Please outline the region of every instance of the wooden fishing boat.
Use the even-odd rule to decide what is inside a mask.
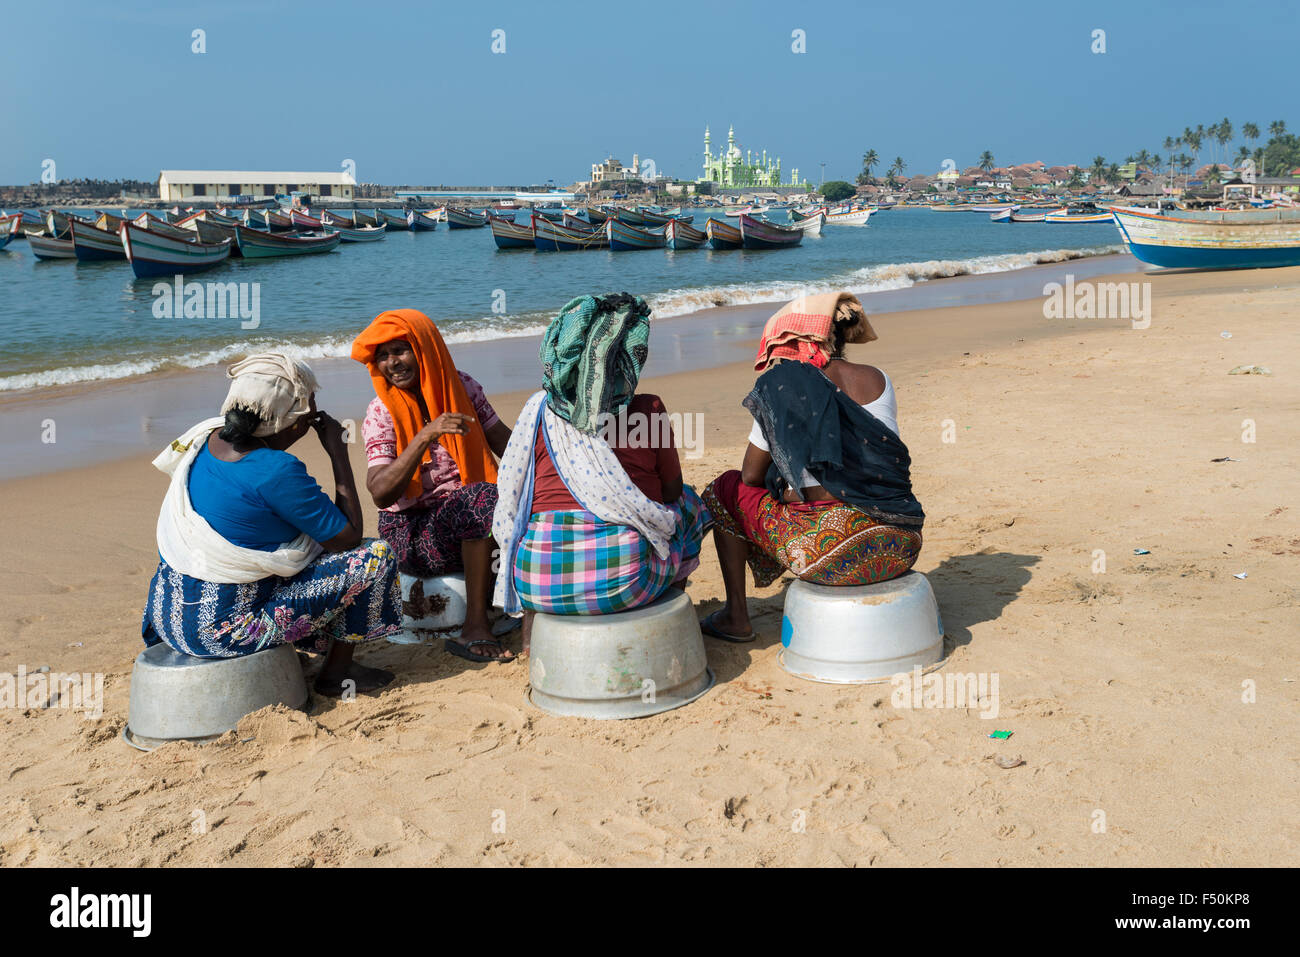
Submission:
[[[361,228],[378,226],[383,225],[376,210],[362,211],[364,210],[354,210],[352,213],[352,218],[356,227]]]
[[[125,259],[126,253],[119,234],[99,227],[77,217],[68,217],[69,230],[75,254],[79,262]]]
[[[1141,261],[1160,267],[1206,269],[1268,268],[1300,265],[1300,209],[1277,208],[1260,210],[1181,212],[1174,216],[1139,208],[1112,207],[1110,211],[1131,253]]]
[[[566,227],[582,231],[595,231],[601,229],[601,225],[598,225],[584,219],[577,215],[566,212],[563,218],[562,222]]]
[[[244,258],[263,258],[321,253],[331,251],[339,245],[341,237],[336,233],[313,236],[287,236],[254,229],[244,226],[235,226],[236,242]]]
[[[803,231],[791,226],[781,226],[743,213],[739,218],[739,228],[742,238],[742,243],[745,249],[770,249],[789,248],[800,244],[804,235]]]
[[[657,211],[646,207],[640,207],[639,213],[649,225],[657,226],[666,224],[677,218],[677,214]]]
[[[805,217],[792,223],[792,228],[798,229],[808,236],[819,236],[825,223],[826,218],[825,214],[819,212],[817,215]]]
[[[320,217],[321,225],[327,227],[333,227],[354,228],[357,224],[352,213],[345,214],[341,212],[336,212],[329,210],[323,210]]]
[[[535,248],[534,235],[531,225],[522,225],[509,218],[493,216],[489,224],[496,246],[500,249],[506,249]]]
[[[46,231],[48,235],[59,238],[64,238],[69,231],[70,225],[69,216],[52,208],[45,213],[46,223]]]
[[[124,221],[121,227],[121,240],[128,259],[137,278],[149,278],[189,273],[209,269],[229,258],[233,244],[229,239],[210,244],[192,240],[179,240]]]
[[[381,226],[368,226],[366,227],[327,227],[324,231],[328,233],[337,233],[343,243],[355,243],[379,241],[385,239],[386,229]]]
[[[30,249],[37,258],[49,260],[58,259],[75,260],[76,256],[72,241],[68,239],[59,239],[35,233],[29,233],[27,237]]]
[[[200,218],[195,218],[190,222],[200,242],[211,244],[215,244],[225,240],[231,240],[231,257],[242,258],[242,253],[237,242],[236,227],[226,226]]]
[[[625,223],[620,219],[610,218],[606,223],[606,234],[611,251],[628,251],[658,248],[664,248],[666,244],[665,227],[650,229],[635,226]]]
[[[1012,212],[1009,218],[1010,222],[1015,223],[1044,222],[1047,212],[1031,213],[1022,212],[1017,210]]]
[[[1013,207],[1007,207],[990,212],[990,218],[991,222],[997,222],[1010,223],[1013,212]]]
[[[825,212],[825,225],[865,226],[874,210],[868,208],[850,210],[845,212]]]
[[[18,238],[23,216],[19,213],[6,216],[0,216],[0,249],[4,249],[9,243]]]
[[[691,249],[701,247],[708,239],[707,233],[679,219],[670,219],[665,225],[665,241],[667,248],[675,250]]]
[[[436,229],[439,221],[433,213],[433,210],[428,213],[417,210],[411,211],[410,228],[415,231],[432,231]]]
[[[448,207],[447,212],[447,222],[450,229],[466,229],[481,228],[488,225],[488,216],[464,210]]]
[[[38,212],[24,211],[21,214],[20,233],[24,235],[43,235],[45,231],[46,227],[45,217]]]
[[[588,220],[595,226],[602,226],[609,217],[610,214],[605,210],[598,207],[587,207],[585,212]]]
[[[204,210],[202,213],[207,221],[226,226],[233,226],[242,222],[241,218],[232,216],[217,210]]]
[[[568,228],[561,223],[556,223],[534,212],[531,216],[531,225],[535,248],[541,251],[571,251],[606,247],[609,243],[604,231],[587,231]]]
[[[267,209],[263,215],[268,231],[278,231],[282,232],[293,231],[297,229],[291,216],[287,214],[273,210]]]
[[[554,208],[534,208],[532,212],[554,222],[563,222],[567,210]]]
[[[791,223],[797,223],[814,218],[819,217],[827,211],[825,206],[814,206],[801,209],[792,207],[789,211],[789,216]]]
[[[625,224],[639,227],[643,227],[649,225],[648,220],[639,211],[620,207],[610,211],[609,218],[614,219]]]
[[[1049,223],[1068,223],[1072,224],[1091,223],[1113,223],[1114,219],[1110,211],[1096,212],[1073,212],[1067,208],[1046,213],[1043,221]]]
[[[715,249],[737,249],[743,247],[743,239],[739,229],[720,220],[709,218],[706,223],[706,232],[710,245]]]
[[[379,215],[385,228],[390,231],[408,231],[412,229],[413,211],[403,211],[401,214],[380,210]]]
[[[184,241],[193,241],[196,237],[195,231],[189,228],[168,223],[145,212],[130,221],[138,227],[147,229],[165,236]],[[204,215],[199,213],[197,217],[191,217],[192,221]]]
[[[320,219],[309,216],[295,209],[291,209],[289,215],[293,224],[293,228],[298,231],[308,231],[313,232],[323,230],[323,224]]]

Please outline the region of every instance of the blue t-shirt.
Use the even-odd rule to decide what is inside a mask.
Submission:
[[[324,542],[339,534],[347,526],[347,518],[307,472],[302,462],[287,452],[263,448],[252,451],[236,462],[225,462],[215,458],[206,444],[190,466],[189,495],[194,508],[218,534],[235,545],[256,550],[271,551],[305,533],[318,542]]]

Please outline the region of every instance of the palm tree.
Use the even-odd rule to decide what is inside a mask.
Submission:
[[[1220,147],[1224,149],[1223,158],[1226,160],[1227,155],[1226,146],[1231,140],[1233,136],[1233,128],[1229,119],[1225,117],[1218,126],[1216,137]]]
[[[1083,185],[1083,181],[1080,168],[1076,166],[1071,166],[1071,174],[1069,179],[1066,184],[1068,188],[1074,189]]]
[[[1147,167],[1152,161],[1152,157],[1146,149],[1141,149],[1135,157],[1130,160],[1131,162],[1135,162],[1139,168]]]
[[[891,165],[890,170],[891,174],[902,174],[906,168],[906,164],[901,157],[896,157]]]
[[[866,182],[871,179],[874,167],[879,164],[879,158],[877,152],[873,149],[869,149],[863,156],[863,171],[861,179],[865,178]]]
[[[1279,137],[1285,134],[1286,130],[1286,125],[1284,121],[1278,120],[1270,122],[1269,129],[1269,133],[1274,137]]]
[[[1099,181],[1104,178],[1106,171],[1106,159],[1102,156],[1095,156],[1089,171],[1090,176],[1089,182]]]
[[[1106,170],[1106,176],[1107,182],[1113,185],[1118,183],[1120,179],[1120,173],[1118,165],[1114,163],[1110,163]]]
[[[985,171],[990,171],[994,165],[994,157],[990,150],[986,150],[981,153],[978,166]]]

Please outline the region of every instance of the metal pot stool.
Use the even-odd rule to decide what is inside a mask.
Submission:
[[[800,678],[827,683],[852,684],[886,680],[895,674],[934,664],[943,657],[943,629],[934,593],[924,574],[909,572],[893,580],[865,586],[823,586],[796,580],[787,590],[782,621],[780,663],[787,672]]]
[[[560,616],[538,613],[533,620],[529,661],[530,701],[541,710],[554,715],[607,719],[642,717],[681,707],[703,695],[714,683],[714,675],[707,665],[705,650],[693,603],[682,591],[670,588],[666,595],[647,606],[616,614]]]
[[[135,662],[131,679],[128,723],[121,734],[127,743],[145,752],[172,740],[204,741],[233,730],[244,716],[269,705],[282,704],[292,708],[302,708],[308,700],[308,691],[296,651],[291,645],[280,645],[248,655],[232,658],[201,658],[180,654],[161,642],[141,652]]]
[[[397,644],[420,644],[424,641],[416,634],[416,630],[447,632],[459,629],[464,623],[467,609],[465,578],[463,572],[423,579],[405,574],[399,575],[403,602],[402,630],[388,637],[389,642]]]

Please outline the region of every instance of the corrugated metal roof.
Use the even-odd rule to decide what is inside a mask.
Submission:
[[[160,177],[174,184],[258,183],[286,184],[307,183],[339,185],[356,185],[355,177],[344,172],[204,170],[161,170]]]

